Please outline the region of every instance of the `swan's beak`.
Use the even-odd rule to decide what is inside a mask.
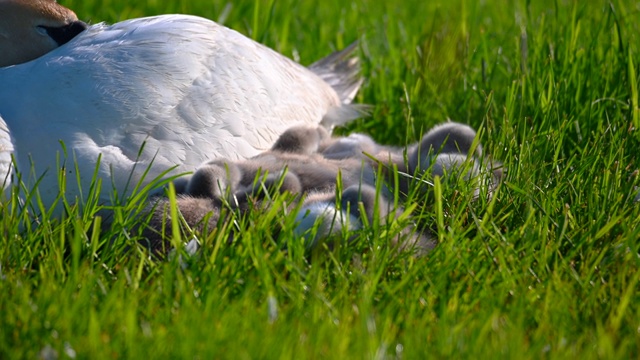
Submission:
[[[60,46],[64,45],[80,33],[88,28],[88,25],[84,22],[78,20],[70,23],[64,26],[58,27],[38,26],[43,29],[44,29],[51,38]]]

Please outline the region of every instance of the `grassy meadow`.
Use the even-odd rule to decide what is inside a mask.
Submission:
[[[426,130],[448,118],[480,128],[484,150],[505,164],[506,176],[492,199],[473,200],[469,189],[443,189],[441,196],[409,199],[419,225],[437,230],[438,247],[426,257],[417,259],[388,247],[390,229],[378,224],[358,233],[357,240],[333,250],[319,249],[310,254],[291,235],[295,216],[277,204],[238,219],[204,237],[201,251],[184,269],[177,257],[166,261],[153,260],[124,229],[135,221],[136,201],[117,212],[121,227],[103,232],[93,205],[69,208],[70,215],[62,219],[32,218],[9,201],[0,211],[0,358],[377,358],[582,358],[640,358],[640,205],[634,201],[640,163],[640,3],[636,1],[450,1],[328,0],[320,2],[284,0],[257,1],[59,0],[84,20],[113,22],[160,13],[187,13],[203,16],[225,24],[306,65],[359,39],[365,84],[355,101],[375,105],[372,116],[355,122],[339,132],[364,132],[383,143],[401,146],[417,141]],[[223,241],[231,225],[243,231],[232,247]],[[286,229],[275,235],[274,223]]]

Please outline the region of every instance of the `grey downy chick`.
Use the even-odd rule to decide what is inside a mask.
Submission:
[[[341,194],[338,204],[335,191],[327,191],[308,194],[297,215],[297,225],[293,233],[303,240],[307,248],[317,247],[319,243],[335,235],[339,235],[344,231],[352,231],[361,229],[366,225],[377,223],[384,225],[397,218],[405,210],[401,208],[395,208],[386,196],[382,196],[373,186],[366,184],[348,186]],[[417,256],[424,255],[435,247],[436,241],[427,233],[418,232],[411,227],[406,227],[393,238],[390,245],[402,251],[410,251]]]
[[[436,126],[424,135],[419,144],[412,146],[409,150],[409,164],[408,172],[418,177],[429,171],[431,177],[438,176],[449,181],[451,186],[460,180],[470,184],[474,192],[474,196],[478,197],[483,189],[490,195],[502,177],[501,165],[484,156],[482,146],[479,141],[474,143],[477,135],[475,130],[470,126],[454,122],[448,122]]]

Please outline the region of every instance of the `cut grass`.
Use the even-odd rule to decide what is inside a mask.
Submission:
[[[199,254],[184,271],[178,258],[157,262],[135,243],[134,220],[124,208],[115,230],[103,234],[91,216],[97,208],[89,202],[84,212],[75,207],[62,219],[43,218],[36,224],[12,202],[1,207],[0,230],[0,358],[36,358],[41,352],[54,351],[61,357],[293,358],[479,357],[538,358],[636,358],[640,356],[639,211],[635,202],[638,161],[638,7],[634,2],[616,1],[599,3],[550,1],[483,2],[471,1],[326,1],[319,3],[292,1],[150,1],[62,1],[82,18],[112,22],[134,17],[173,12],[191,13],[217,20],[307,64],[360,38],[366,83],[356,100],[376,105],[373,116],[350,125],[347,131],[364,131],[383,143],[399,145],[415,142],[426,129],[448,118],[484,128],[482,140],[485,151],[506,164],[506,179],[492,200],[471,201],[468,190],[444,188],[433,203],[413,194],[409,201],[421,225],[437,229],[441,244],[427,258],[415,259],[389,249],[384,225],[363,230],[353,244],[307,254],[302,243],[291,237],[294,217],[279,205],[239,218],[205,238]],[[242,234],[232,247],[224,243],[231,226]],[[274,234],[274,224],[285,230]]]

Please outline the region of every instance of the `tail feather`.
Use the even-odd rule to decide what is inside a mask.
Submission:
[[[344,49],[334,53],[310,65],[309,69],[334,88],[343,104],[350,104],[354,98],[363,82],[363,79],[360,74],[361,69],[360,62],[356,52],[358,43],[356,41]]]
[[[353,120],[370,116],[373,108],[373,106],[365,104],[343,104],[342,106],[330,108],[321,121],[321,125],[330,130],[337,126],[345,125]]]

